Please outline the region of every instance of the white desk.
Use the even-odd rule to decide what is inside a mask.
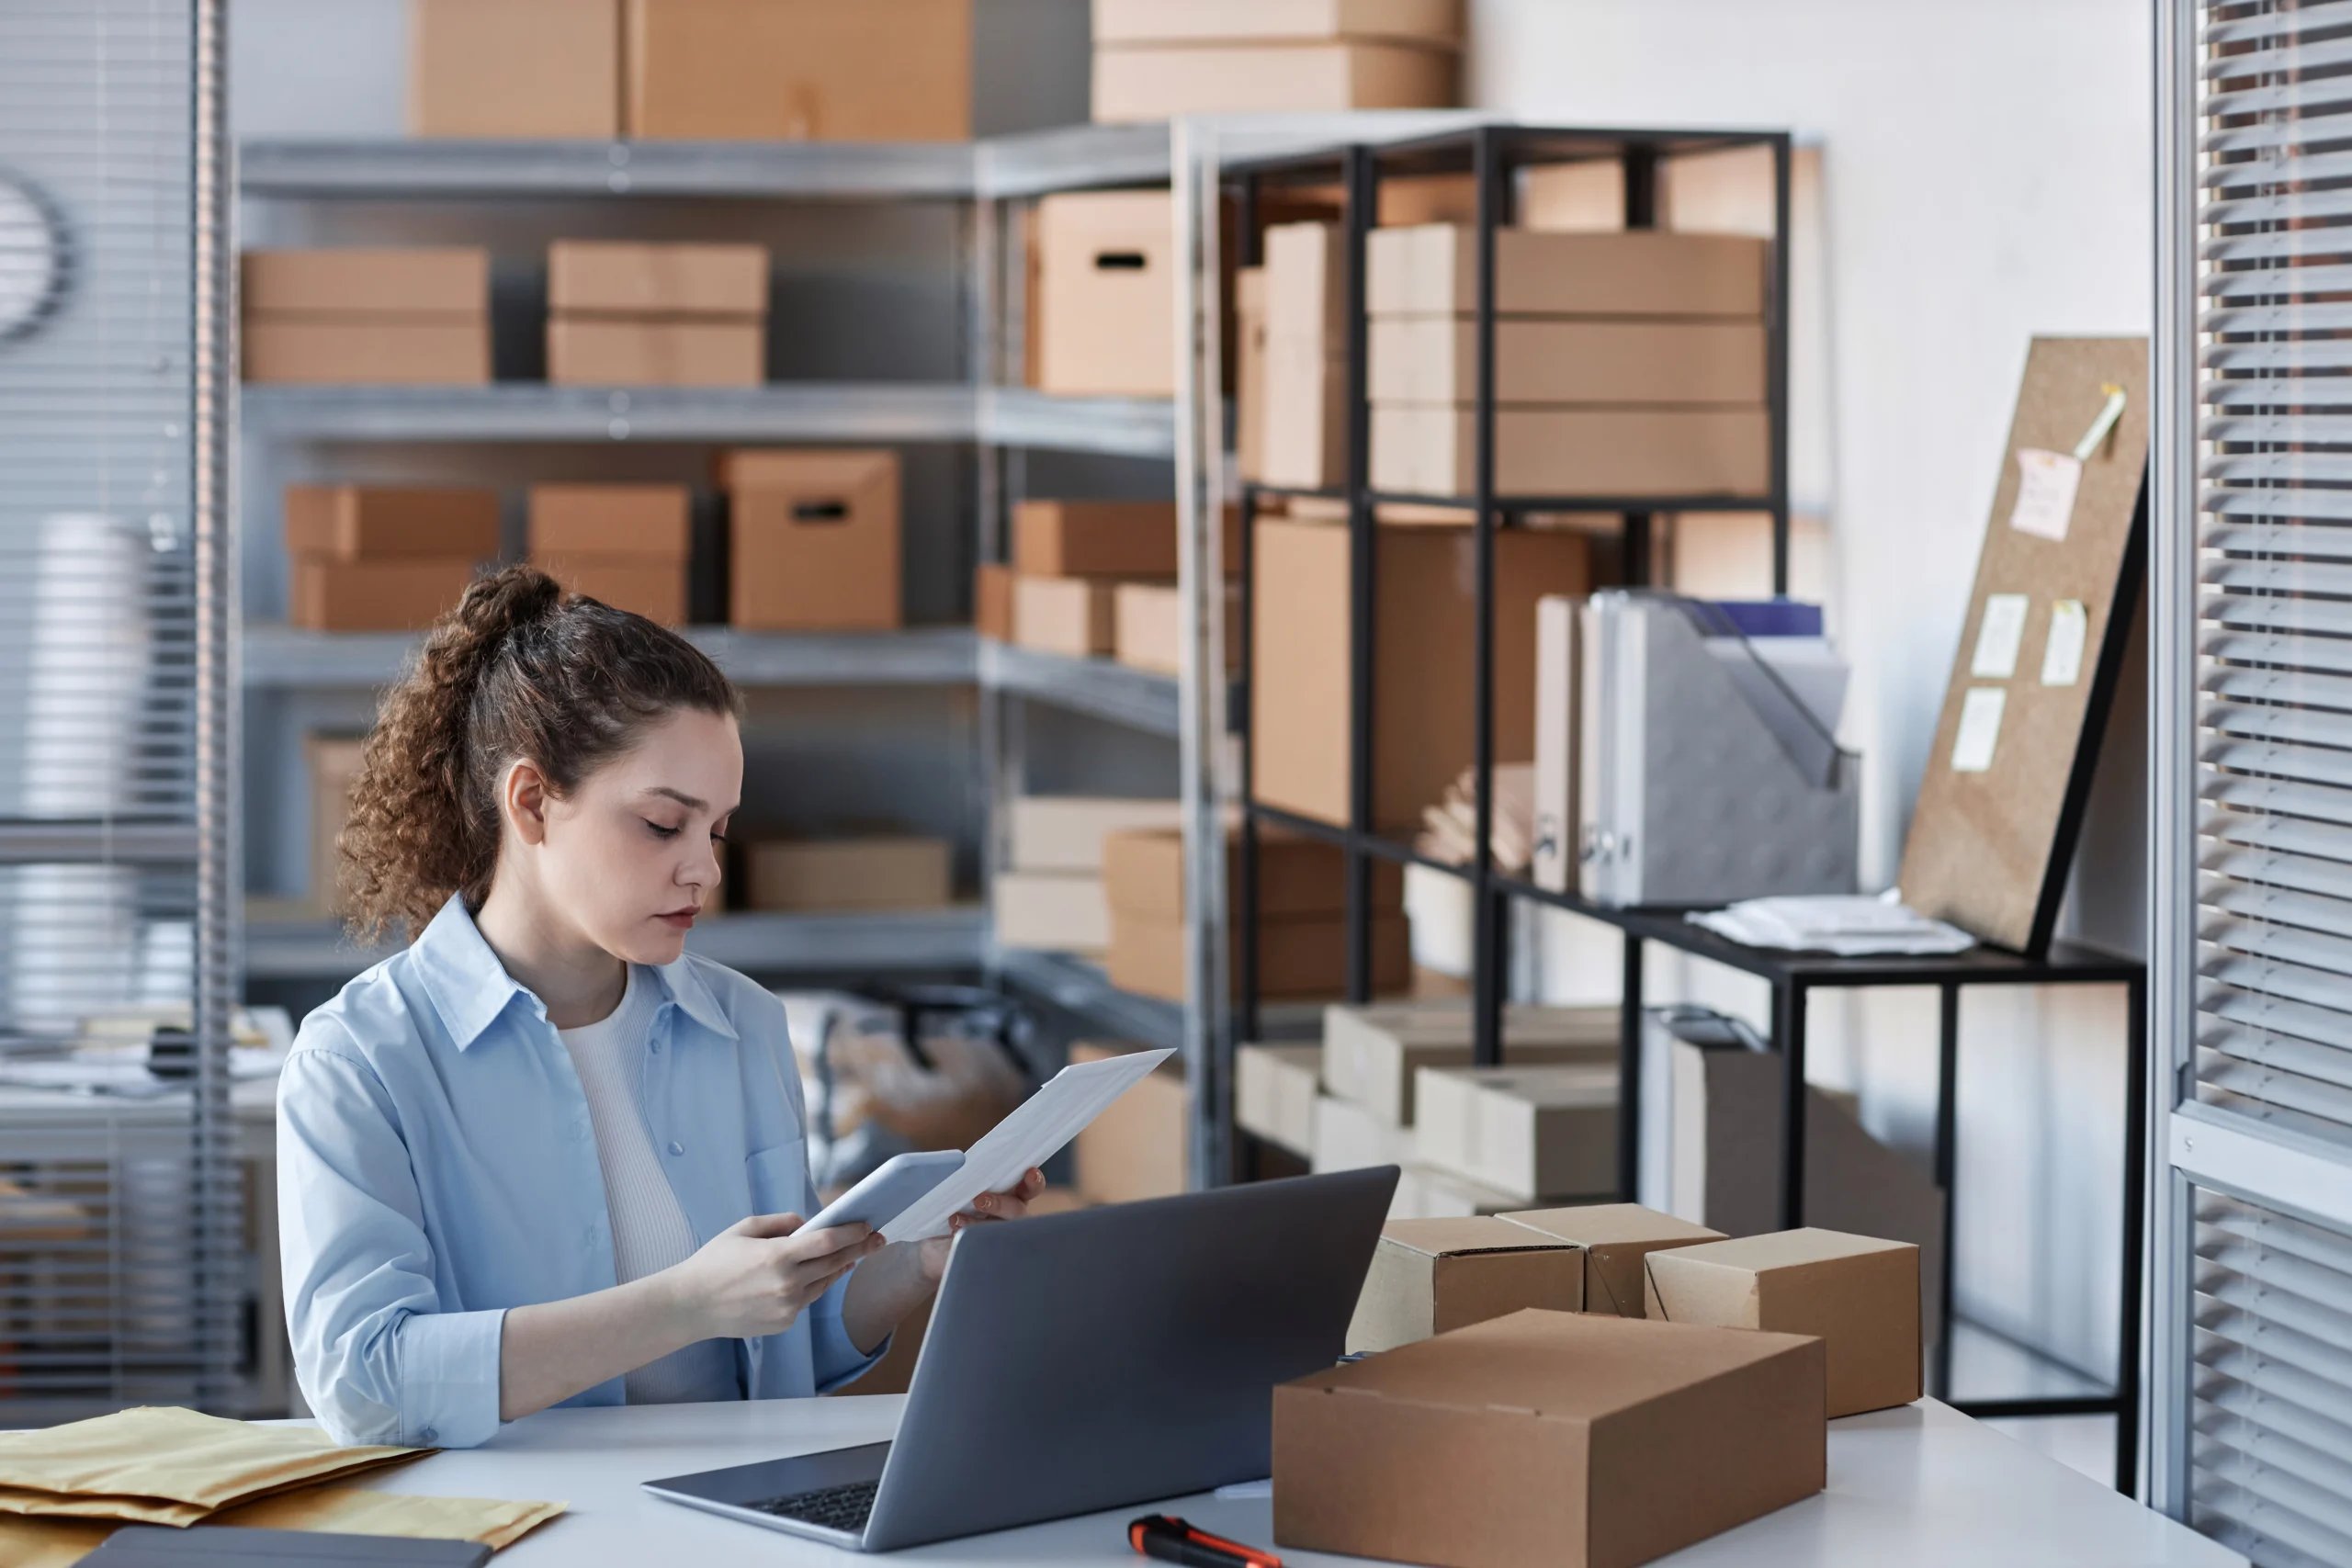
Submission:
[[[550,1411],[511,1426],[481,1450],[446,1452],[387,1473],[374,1483],[392,1492],[567,1501],[571,1510],[499,1555],[493,1568],[629,1568],[682,1562],[701,1568],[854,1562],[967,1565],[1140,1565],[1124,1541],[1124,1521],[1156,1507],[1142,1506],[869,1559],[655,1500],[638,1489],[640,1481],[797,1452],[883,1439],[893,1434],[903,1396]],[[1939,1404],[1922,1404],[1831,1423],[1826,1492],[1664,1560],[1677,1568],[1929,1568],[1933,1565],[2079,1568],[2091,1564],[2178,1568],[2245,1568],[2243,1558]],[[1193,1496],[1158,1506],[1235,1539],[1272,1547],[1271,1503]],[[1284,1551],[1284,1562],[1304,1568],[1355,1561]],[[1019,1465],[1019,1454],[987,1454],[975,1463]]]

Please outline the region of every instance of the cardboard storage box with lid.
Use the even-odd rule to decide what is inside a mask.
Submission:
[[[488,253],[477,247],[396,249],[252,250],[241,257],[242,374],[248,382],[477,385],[491,380]]]
[[[944,840],[917,835],[888,834],[842,838],[755,841],[743,851],[750,908],[766,910],[831,910],[944,907],[951,900],[953,851]]]
[[[691,498],[684,486],[663,484],[548,484],[530,487],[527,506],[527,536],[530,558],[569,589],[671,626],[686,623]]]
[[[1188,114],[1435,107],[1456,102],[1462,15],[1458,0],[1094,0],[1093,118],[1099,122],[1150,120]]]
[[[1655,1252],[1724,1240],[1720,1233],[1634,1203],[1612,1203],[1507,1213],[1501,1217],[1581,1250],[1588,1269],[1584,1311],[1637,1317],[1645,1314],[1645,1261]]]
[[[1074,1145],[1075,1186],[1089,1203],[1106,1204],[1172,1196],[1187,1190],[1190,1097],[1180,1059],[1171,1059],[1130,1089],[1078,1134]],[[1102,1060],[1133,1051],[1134,1046],[1078,1043],[1069,1049],[1072,1063]]]
[[[557,385],[752,387],[764,380],[768,252],[763,245],[559,240],[548,250],[548,379]]]
[[[1047,393],[1165,398],[1174,393],[1177,343],[1172,315],[1174,248],[1172,197],[1165,190],[1069,193],[1046,197],[1035,208],[1036,300],[1035,386]]]
[[[1324,1080],[1332,1094],[1356,1101],[1400,1126],[1414,1122],[1414,1076],[1423,1067],[1469,1066],[1474,1063],[1468,1003],[1420,1002],[1376,1004],[1336,1004],[1324,1010]],[[1620,1019],[1615,1008],[1557,1008],[1519,1003],[1507,1007],[1503,1032],[1513,1066],[1607,1065],[1618,1060]]]
[[[899,455],[888,449],[738,449],[721,459],[718,480],[729,502],[729,623],[741,628],[763,630],[888,630],[902,625],[900,476]]]
[[[616,140],[621,133],[621,0],[410,0],[409,130],[421,137]]]
[[[1821,1491],[1827,1476],[1823,1344],[1816,1338],[1527,1309],[1277,1386],[1272,1413],[1273,1536],[1278,1547],[1465,1568],[1631,1568]]]
[[[1519,1226],[1490,1218],[1391,1219],[1384,1227],[1344,1343],[1349,1353],[1386,1350],[1530,1307],[1575,1313],[1583,1307],[1584,1261],[1575,1250]]]
[[[295,486],[284,491],[284,528],[289,565],[288,619],[293,626],[320,631],[406,631],[424,628],[458,602],[480,563],[499,553],[499,496],[494,491],[472,487]]]
[[[1419,1069],[1412,1148],[1418,1161],[1532,1200],[1605,1194],[1615,1190],[1618,1069],[1612,1066],[1507,1066]]]
[[[1110,915],[1102,875],[1103,837],[1111,831],[1137,827],[1174,827],[1180,812],[1179,802],[1164,799],[1045,795],[1014,797],[1004,813],[1009,865],[991,883],[992,916],[998,941],[1005,946],[1089,953],[1103,951],[1110,943]]]
[[[973,137],[973,0],[625,0],[626,131],[634,138],[739,141],[960,141]]]
[[[1919,1250],[1911,1245],[1814,1228],[1726,1240],[1658,1253],[1645,1259],[1647,1315],[1670,1321],[1818,1336],[1826,1345],[1827,1413],[1834,1417],[1912,1403],[1922,1394]]]

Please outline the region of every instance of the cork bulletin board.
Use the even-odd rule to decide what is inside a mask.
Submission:
[[[1905,850],[1899,886],[1907,905],[2003,947],[2040,955],[2051,939],[2140,586],[2145,554],[2145,481],[2149,423],[2145,338],[2037,338],[2032,343],[1965,624]]]

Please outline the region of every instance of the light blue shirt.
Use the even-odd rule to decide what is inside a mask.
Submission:
[[[458,899],[453,897],[411,947],[368,970],[305,1020],[281,1078],[277,1111],[280,1231],[288,1320],[300,1385],[314,1413],[337,1441],[469,1448],[498,1430],[502,1316],[510,1307],[576,1297],[616,1284],[613,1239],[588,1105],[571,1059],[538,998],[510,977]],[[781,1002],[739,973],[691,955],[644,972],[660,988],[639,1096],[650,1135],[699,1245],[751,1213],[814,1213],[800,1090]],[[875,1361],[852,1344],[841,1319],[844,1279],[809,1306],[786,1333],[734,1343],[741,1386],[753,1398],[808,1396],[847,1382]],[[624,1404],[623,1381],[617,1377],[564,1402],[583,1406]]]

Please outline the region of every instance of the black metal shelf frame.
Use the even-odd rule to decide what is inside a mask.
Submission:
[[[1346,855],[1347,999],[1372,999],[1371,871],[1374,861],[1423,865],[1471,883],[1474,912],[1473,1059],[1485,1066],[1502,1062],[1509,922],[1518,902],[1549,905],[1613,926],[1623,937],[1618,1196],[1632,1200],[1638,1167],[1644,949],[1654,942],[1763,977],[1773,989],[1770,1042],[1782,1060],[1781,1223],[1804,1223],[1805,1030],[1813,991],[1930,985],[1939,993],[1939,1095],[1933,1159],[1943,1198],[1946,1255],[1933,1393],[1950,1394],[1960,990],[1968,985],[2123,985],[2129,1018],[2119,1385],[2112,1393],[2078,1397],[1958,1401],[1963,1412],[1990,1417],[2111,1413],[2117,1419],[2117,1485],[2131,1489],[2137,1439],[2142,1173],[2137,1153],[2145,1119],[2146,970],[2138,961],[2064,944],[2037,959],[1982,947],[1956,956],[1844,959],[1742,947],[1688,921],[1680,910],[1609,908],[1503,874],[1493,863],[1495,533],[1539,512],[1619,513],[1628,582],[1646,580],[1653,517],[1679,512],[1762,511],[1771,516],[1774,592],[1788,590],[1789,267],[1792,140],[1788,133],[1585,130],[1488,124],[1385,147],[1352,145],[1227,166],[1223,179],[1238,215],[1240,265],[1261,262],[1261,193],[1286,186],[1339,184],[1344,194],[1347,438],[1344,483],[1321,491],[1246,484],[1241,488],[1239,670],[1237,685],[1241,819],[1230,908],[1236,933],[1232,1043],[1257,1038],[1261,1018],[1257,958],[1260,831],[1270,827],[1329,842]],[[1738,147],[1766,147],[1773,162],[1775,228],[1768,256],[1766,306],[1770,487],[1765,496],[1509,495],[1498,491],[1496,471],[1496,231],[1512,222],[1517,171],[1540,164],[1613,158],[1623,167],[1627,229],[1656,227],[1660,159]],[[1377,512],[1390,503],[1445,506],[1471,513],[1475,552],[1474,852],[1465,866],[1437,862],[1376,829],[1373,817]],[[1385,175],[1465,172],[1474,175],[1477,206],[1474,489],[1466,497],[1376,492],[1370,485],[1365,253]],[[1345,503],[1351,541],[1350,821],[1329,824],[1258,802],[1247,720],[1253,659],[1254,526],[1260,501],[1303,496]]]

